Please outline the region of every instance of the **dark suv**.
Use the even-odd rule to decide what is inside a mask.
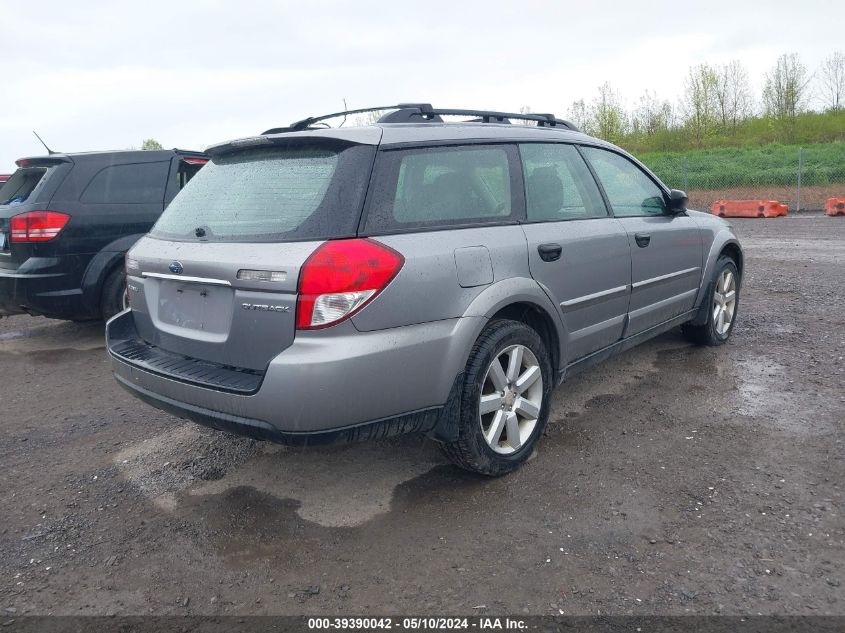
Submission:
[[[178,150],[54,154],[16,161],[19,169],[0,186],[0,316],[22,313],[74,320],[109,318],[123,308],[125,295],[124,254],[154,223],[168,203],[207,161],[202,153]]]

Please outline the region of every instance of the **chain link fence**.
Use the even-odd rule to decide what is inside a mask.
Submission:
[[[790,212],[823,209],[827,199],[833,197],[845,197],[845,142],[807,147],[767,146],[751,149],[745,148],[710,150],[685,153],[647,154],[640,157],[668,186],[686,191],[690,200],[690,208],[709,211],[713,203],[720,200],[773,200],[788,205]]]

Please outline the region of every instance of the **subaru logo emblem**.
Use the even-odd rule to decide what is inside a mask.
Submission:
[[[173,261],[169,266],[170,271],[175,274],[181,274],[184,269],[182,264],[178,261]]]

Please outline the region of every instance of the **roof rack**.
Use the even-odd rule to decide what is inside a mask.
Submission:
[[[273,128],[262,133],[267,134],[307,130],[316,123],[341,116],[345,118],[349,115],[386,110],[392,110],[379,119],[379,123],[442,122],[442,115],[468,116],[477,117],[468,122],[491,123],[510,123],[510,119],[533,121],[540,127],[560,127],[573,131],[580,131],[574,124],[549,113],[515,113],[468,109],[449,109],[433,108],[431,104],[417,103],[403,103],[398,105],[372,107],[349,110],[307,118],[293,123],[288,127]]]

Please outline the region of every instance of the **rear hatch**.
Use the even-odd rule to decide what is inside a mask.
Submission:
[[[19,169],[0,185],[0,268],[15,269],[37,251],[50,251],[56,244],[51,240],[34,240],[20,239],[12,240],[10,221],[12,217],[36,211],[43,211],[48,209],[51,197],[72,166],[71,158],[63,156],[23,159],[17,161]]]
[[[326,239],[355,237],[378,138],[371,135],[359,142],[308,134],[255,139],[254,143],[227,145],[211,153],[211,159],[172,201],[148,236],[139,241],[127,255],[128,291],[137,333],[144,341],[165,351],[231,367],[259,370],[294,341],[298,278],[301,266]]]

